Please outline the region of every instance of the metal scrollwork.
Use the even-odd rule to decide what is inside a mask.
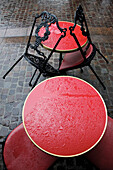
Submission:
[[[76,11],[74,19],[75,23],[74,26],[69,28],[71,32],[72,34],[72,32],[75,28],[78,20],[81,26],[81,30],[83,35],[86,36],[87,36],[88,32],[87,31],[86,32],[87,28],[85,30],[84,26],[84,22],[86,27],[87,27],[84,14],[83,11],[83,9],[81,5],[80,4]]]
[[[33,48],[36,50],[38,46],[39,46],[41,42],[47,40],[50,34],[49,28],[51,25],[52,24],[56,23],[56,24],[58,28],[61,32],[61,33],[64,32],[64,35],[63,36],[67,35],[66,34],[66,28],[63,28],[63,29],[59,26],[57,17],[54,15],[46,11],[43,11],[39,16],[37,13],[36,18],[36,19],[40,17],[41,17],[41,24],[37,26],[35,33],[36,39],[35,44]],[[39,34],[39,32],[42,27],[45,27],[45,31],[44,36],[41,37]]]

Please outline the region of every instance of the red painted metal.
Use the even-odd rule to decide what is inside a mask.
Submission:
[[[106,131],[102,139],[95,148],[94,148],[90,151],[87,153],[83,155],[88,159],[94,164],[101,170],[113,170],[113,119],[109,117],[108,118],[108,123]]]
[[[66,53],[64,56],[63,60],[59,69],[60,70],[70,68],[76,66],[80,64],[84,61],[84,59],[80,51],[81,50],[70,53]],[[86,53],[86,58],[88,58],[91,54],[93,50],[93,48],[91,44],[90,46]],[[86,48],[86,44],[83,48],[83,52]]]
[[[49,155],[45,153],[36,147],[31,141],[26,134],[25,130],[23,126],[23,124],[21,124],[11,132],[8,137],[5,143],[4,152],[3,151],[4,159],[5,163],[8,170],[47,170],[50,166],[50,165],[54,163],[54,161],[58,158]]]
[[[34,144],[43,150],[50,154],[59,156],[64,157],[74,156],[82,154],[90,149],[96,145],[102,137],[105,131],[107,122],[107,114],[106,107],[102,98],[98,92],[88,83],[80,79],[68,76],[58,76],[60,77],[55,77],[42,82],[34,88],[28,96],[25,102],[23,109],[23,120],[26,132]]]
[[[59,21],[59,26],[62,28],[67,28],[66,36],[61,40],[56,49],[56,51],[60,51],[65,52],[74,51],[78,49],[78,47],[74,39],[70,34],[70,32],[69,27],[74,25],[74,23],[65,21]],[[44,47],[45,47],[51,50],[55,45],[61,35],[61,33],[59,29],[57,28],[56,24],[52,24],[49,28],[49,30],[51,33],[49,36],[48,40],[44,41],[43,43]],[[87,37],[83,36],[79,25],[76,25],[74,32],[76,35],[78,39],[81,46],[84,46],[85,45],[87,41]],[[43,37],[45,30],[45,29],[46,28],[42,27],[39,33],[39,35]]]

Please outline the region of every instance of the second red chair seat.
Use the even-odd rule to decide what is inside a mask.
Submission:
[[[21,124],[17,127],[11,132],[6,140],[4,147],[3,155],[5,164],[7,169],[10,170],[47,170],[50,166],[50,165],[54,163],[54,162],[57,158],[58,157],[51,156],[42,151],[34,145],[28,137],[24,129],[23,124]]]
[[[74,52],[68,53],[65,54],[61,65],[59,70],[68,69],[69,68],[70,69],[72,67],[77,67],[75,66],[79,65],[84,62],[84,59],[80,51],[80,50]],[[86,59],[90,56],[93,50],[93,48],[91,44],[90,46],[86,52]],[[86,44],[83,48],[83,51],[85,51],[87,45]]]

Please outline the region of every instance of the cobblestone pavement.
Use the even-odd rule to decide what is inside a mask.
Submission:
[[[76,76],[81,78],[85,80],[94,86],[100,93],[105,101],[108,110],[109,116],[113,118],[113,53],[113,28],[112,30],[113,22],[113,17],[112,15],[113,11],[113,7],[112,0],[54,0],[15,0],[0,0],[0,64],[0,141],[3,141],[3,138],[19,124],[22,122],[22,109],[24,101],[30,90],[28,84],[34,69],[28,62],[23,59],[10,73],[4,81],[2,77],[9,67],[13,64],[15,60],[19,58],[24,51],[26,46],[27,38],[34,17],[37,12],[39,13],[45,10],[55,14],[60,20],[74,21],[74,12],[77,6],[81,3],[84,9],[93,41],[106,57],[109,61],[108,66],[99,55],[92,61],[92,65],[103,81],[106,87],[106,90],[103,89],[95,77],[92,73],[88,68],[84,68],[84,72],[82,73],[78,70],[69,71],[68,75]],[[82,156],[66,159],[60,158],[49,170],[96,170],[98,169]],[[57,66],[58,56],[56,53],[50,61],[54,66]],[[1,152],[1,145],[0,147],[0,170],[4,169],[3,168]],[[41,77],[40,81],[44,79],[44,77]]]

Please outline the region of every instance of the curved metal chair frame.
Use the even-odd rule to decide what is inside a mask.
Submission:
[[[86,21],[85,16],[83,12],[83,9],[81,5],[80,4],[76,11],[74,21],[74,26],[69,28],[70,32],[71,36],[72,35],[78,46],[81,54],[83,58],[83,62],[80,63],[80,64],[70,67],[64,68],[65,71],[74,69],[81,68],[82,71],[82,67],[86,66],[90,66],[89,67],[94,74],[97,78],[105,90],[106,88],[103,83],[100,79],[99,77],[94,70],[91,65],[91,62],[96,54],[97,51],[103,58],[106,62],[107,64],[108,62],[108,61],[92,42],[90,36],[89,29],[88,31],[88,26]],[[75,34],[74,32],[73,34],[74,28],[75,30],[76,25],[78,22],[81,27],[81,29],[83,36],[87,36],[87,41],[88,39],[87,45],[85,51],[83,51],[82,47],[81,47],[79,42]],[[93,48],[93,49],[90,55],[89,57],[88,55],[88,58],[86,53],[91,45]],[[74,55],[71,52],[69,55],[68,53],[68,58],[70,54]],[[59,69],[62,70],[63,70],[63,68]],[[65,57],[64,55],[64,59],[65,61]]]
[[[33,85],[32,88],[36,85],[38,80],[40,77],[42,73],[46,73],[51,76],[52,75],[60,75],[59,70],[58,70],[51,66],[48,62],[56,48],[62,38],[66,36],[66,33],[67,29],[65,28],[61,28],[58,23],[58,20],[56,16],[46,11],[44,11],[39,15],[38,13],[35,17],[30,34],[27,45],[25,52],[15,63],[6,73],[3,77],[4,80],[7,75],[15,66],[23,57],[32,65],[36,68],[34,73],[31,79],[29,84],[30,86],[32,85],[31,83],[35,75],[37,70],[39,70],[39,74],[36,79],[36,80]],[[61,34],[60,38],[57,41],[54,47],[48,56],[47,56],[42,52],[38,49],[39,45],[41,45],[41,42],[47,40],[50,34],[49,28],[51,25],[52,24],[53,24],[56,23],[58,29],[60,30]],[[41,22],[37,27],[35,31],[35,34],[36,40],[34,44],[31,44],[31,40],[33,32],[37,19],[38,19],[41,18]],[[42,27],[45,27],[45,31],[44,36],[41,37],[39,34],[39,32]],[[37,56],[28,52],[29,48],[33,49],[39,55]]]

